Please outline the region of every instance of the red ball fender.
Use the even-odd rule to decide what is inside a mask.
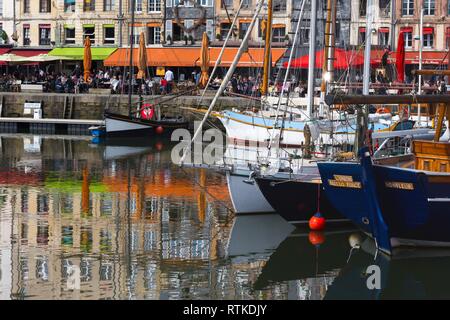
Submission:
[[[309,226],[311,230],[314,230],[319,231],[324,229],[325,225],[325,218],[321,216],[321,214],[320,213],[316,213],[315,215],[310,218],[309,222]]]

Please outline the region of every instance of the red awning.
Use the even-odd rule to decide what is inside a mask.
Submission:
[[[380,29],[379,27],[379,32],[382,33],[389,33],[389,28],[385,27],[381,27]]]
[[[423,30],[423,34],[433,34],[433,28],[431,27],[424,27]]]
[[[26,57],[30,57],[35,56],[41,54],[46,54],[51,50],[37,49],[10,49],[12,50],[8,53],[14,54],[20,56]]]
[[[408,32],[413,32],[413,27],[403,27],[399,29],[401,30],[399,31]]]
[[[196,47],[176,48],[166,47],[164,48],[147,48],[147,66],[182,67],[195,67],[199,66],[200,48]],[[238,64],[238,67],[262,67],[264,58],[264,48],[249,48],[247,52],[243,54]],[[129,55],[130,50],[125,48],[120,48],[103,61],[105,66],[127,66],[130,60]],[[220,67],[229,67],[237,53],[238,48],[226,48],[222,57]],[[271,48],[272,64],[274,67],[276,62],[281,59],[286,49],[284,48]],[[210,66],[214,66],[220,52],[221,48],[213,47],[210,50]],[[133,51],[134,63],[137,64],[137,60],[138,49],[134,47]]]
[[[10,48],[0,48],[0,55],[7,53],[12,49]],[[1,61],[0,64],[0,66],[3,66],[7,64],[6,62]]]
[[[335,51],[334,69],[346,69],[350,67],[356,67],[364,65],[364,56],[362,51],[353,51],[336,48]],[[309,54],[295,59],[291,62],[291,67],[296,68],[301,68],[306,69],[309,65]],[[315,68],[322,68],[323,63],[324,53],[323,49],[316,52],[315,63]],[[282,66],[286,68],[288,64],[287,60]]]
[[[359,33],[366,32],[366,28],[364,27],[360,27],[359,29]]]
[[[448,52],[440,51],[435,51],[431,52],[423,51],[422,54],[422,63],[425,64],[432,65],[436,65],[447,64],[449,56],[448,57]],[[409,51],[411,52],[406,52],[406,64],[419,64],[419,52],[417,51]]]
[[[7,51],[1,51],[4,49],[0,49],[0,54],[9,53],[24,57],[32,57],[41,54],[46,54],[51,50],[39,49],[9,49],[9,48],[5,50]],[[22,64],[22,66],[38,65],[40,63],[36,62],[29,62],[31,63]],[[5,65],[8,63],[4,62],[0,62],[0,65]]]
[[[450,54],[444,51],[423,51],[422,56],[422,63],[425,65],[442,65],[448,64],[448,59]],[[405,64],[414,65],[419,65],[419,51],[406,51],[405,58]],[[371,56],[372,62],[376,62],[380,63],[383,52],[383,50],[372,50]],[[388,63],[395,63],[396,57],[396,52],[390,52]]]

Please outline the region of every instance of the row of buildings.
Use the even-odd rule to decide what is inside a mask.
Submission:
[[[93,47],[128,47],[132,41],[136,43],[141,32],[145,32],[148,46],[160,47],[199,46],[203,32],[207,32],[213,46],[220,46],[240,5],[240,0],[135,0],[135,24],[131,23],[131,0],[0,0],[0,27],[3,31],[0,38],[1,42],[15,47],[49,49],[57,47],[81,47],[85,37],[90,36]],[[373,45],[388,46],[394,51],[400,30],[406,33],[407,63],[417,62],[420,10],[424,8],[423,47],[425,51],[424,64],[438,63],[441,58],[440,53],[447,51],[450,32],[450,0],[373,0],[374,23],[371,32]],[[364,45],[366,34],[366,0],[337,0],[336,44],[342,47]],[[273,47],[287,47],[293,35],[303,1],[297,0],[274,0]],[[236,47],[249,27],[258,0],[243,0],[233,39]],[[264,6],[259,16],[256,29],[254,28],[249,46],[262,48],[264,41],[264,23],[268,6]],[[326,0],[319,0],[318,5],[318,23],[317,38],[319,44],[323,43],[326,13]],[[301,45],[308,47],[310,18],[310,0],[305,4],[305,13],[302,19]],[[134,28],[134,40],[130,35]]]

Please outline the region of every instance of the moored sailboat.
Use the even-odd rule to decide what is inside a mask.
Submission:
[[[422,141],[418,140],[413,142],[413,153],[407,161],[400,159],[383,164],[373,160],[367,147],[362,148],[359,155],[360,161],[332,162],[319,163],[318,165],[325,191],[332,204],[345,216],[350,219],[360,228],[375,239],[379,249],[392,254],[392,249],[399,246],[440,246],[450,247],[450,237],[448,231],[450,220],[446,213],[450,211],[450,141],[440,141],[445,116],[450,118],[450,95],[414,96],[412,97],[420,103],[440,103],[437,107],[438,119],[433,141]],[[382,97],[405,103],[412,103],[411,96]],[[381,97],[368,96],[361,98],[366,102],[381,99]],[[350,97],[346,100],[354,102],[356,97]],[[340,97],[340,103],[345,102],[346,98]]]

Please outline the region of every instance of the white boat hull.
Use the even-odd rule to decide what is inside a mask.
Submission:
[[[226,130],[229,140],[236,144],[249,142],[259,146],[267,146],[269,143],[272,135],[276,137],[280,136],[282,130],[276,129],[274,130],[270,127],[265,127],[243,122],[227,117],[219,117],[219,118]],[[289,147],[301,147],[305,142],[304,132],[299,130],[283,130],[280,142],[281,145]],[[348,133],[334,134],[332,141],[329,133],[320,133],[319,138],[322,143],[327,144],[346,143],[353,144],[355,135],[352,133]]]
[[[117,119],[106,118],[105,121],[105,125],[106,131],[108,134],[115,133],[126,132],[142,130],[149,129],[151,128],[151,126],[143,124]]]
[[[267,201],[259,189],[256,183],[247,183],[243,181],[249,178],[248,176],[240,175],[227,171],[227,180],[230,197],[232,202],[235,213],[238,214],[263,213],[274,212],[274,210],[270,204]]]

